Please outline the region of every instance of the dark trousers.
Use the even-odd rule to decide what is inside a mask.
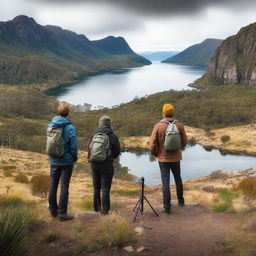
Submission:
[[[94,192],[93,202],[94,204],[94,208],[96,212],[100,211],[104,214],[108,214],[110,207],[110,192],[114,170],[113,161],[106,161],[108,162],[98,163],[91,163],[92,173]],[[101,198],[101,194],[102,192],[102,196]]]
[[[177,196],[179,204],[182,205],[184,204],[183,192],[183,188],[182,179],[180,173],[180,162],[159,162],[160,169],[161,173],[162,184],[163,200],[163,204],[165,209],[168,210],[171,208],[171,202],[170,183],[170,169],[172,172],[175,180]]]
[[[51,165],[50,176],[51,180],[48,201],[49,199],[49,208],[50,212],[52,215],[56,215],[57,213],[62,214],[68,213],[67,212],[68,201],[69,191],[69,185],[73,169],[73,165],[61,166],[59,166]],[[60,193],[59,204],[57,204],[57,191],[60,179],[61,181],[61,188]]]

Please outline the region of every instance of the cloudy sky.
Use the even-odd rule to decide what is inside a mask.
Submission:
[[[72,30],[78,33],[84,34],[90,39],[98,39],[110,35],[125,37],[128,42],[133,49],[138,52],[149,51],[160,51],[164,50],[177,51],[182,50],[191,45],[202,41],[207,38],[218,38],[223,39],[238,32],[239,29],[244,26],[256,21],[256,0],[0,0],[0,20],[5,21],[9,20],[18,15],[23,14],[32,17],[39,23],[43,25],[49,24],[61,26],[63,28]]]

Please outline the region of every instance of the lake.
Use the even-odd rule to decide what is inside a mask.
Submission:
[[[147,95],[172,89],[177,90],[190,89],[187,85],[203,75],[202,74],[206,71],[207,67],[196,67],[180,65],[161,63],[156,61],[151,65],[135,68],[131,68],[116,70],[110,72],[106,72],[82,78],[73,83],[61,86],[47,91],[47,95],[56,96],[58,100],[68,102],[75,105],[82,105],[85,103],[91,104],[93,109],[96,109],[100,107],[109,107],[130,101],[135,97],[141,97]]]
[[[181,162],[181,173],[183,180],[187,180],[200,177],[205,176],[216,170],[221,170],[225,172],[252,168],[256,168],[256,161],[255,157],[240,155],[233,155],[229,154],[223,155],[219,150],[215,149],[210,150],[206,150],[200,145],[193,146],[187,146],[183,154],[183,159]],[[138,177],[138,178],[143,177],[145,178],[145,184],[149,186],[153,186],[161,184],[161,180],[159,167],[158,163],[155,159],[151,157],[148,151],[144,151],[130,152],[122,152],[120,157],[120,161],[121,165],[126,166],[130,169],[129,173],[130,173]],[[171,174],[171,180],[173,184],[174,182],[173,178]]]

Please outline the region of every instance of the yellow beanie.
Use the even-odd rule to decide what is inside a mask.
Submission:
[[[163,114],[166,116],[172,116],[174,112],[174,108],[175,109],[173,105],[171,104],[164,104],[163,107]]]

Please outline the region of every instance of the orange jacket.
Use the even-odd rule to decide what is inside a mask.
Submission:
[[[171,152],[167,152],[164,147],[165,133],[166,130],[168,126],[168,124],[164,123],[157,123],[154,127],[151,135],[150,140],[149,148],[152,155],[157,156],[159,162],[177,162],[181,160],[182,160],[182,150],[180,149],[176,151]],[[186,146],[187,142],[187,138],[185,130],[183,124],[177,121],[176,125],[180,133],[181,139],[182,148]],[[163,120],[171,121],[175,120],[172,118],[164,118]]]

